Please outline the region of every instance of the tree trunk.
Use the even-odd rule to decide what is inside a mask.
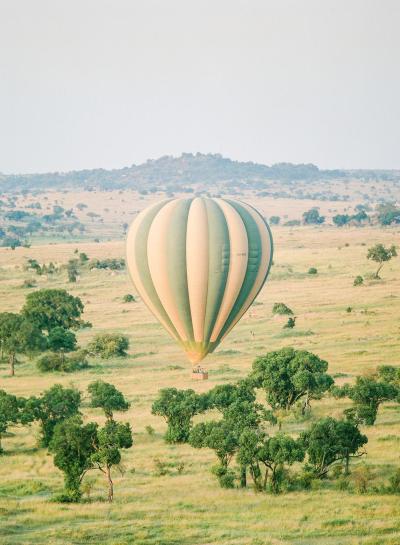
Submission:
[[[13,376],[15,375],[15,354],[10,354],[10,360],[9,358],[10,368],[10,375]]]
[[[113,500],[113,482],[111,478],[111,469],[108,465],[106,471],[106,472],[108,483],[109,488],[108,493],[108,501],[111,503]]]
[[[349,456],[346,456],[345,461],[345,474],[346,476],[349,475],[349,463],[350,459]]]
[[[384,264],[383,261],[379,266],[375,275],[375,279],[376,278],[378,279],[379,277],[380,279],[379,274]]]
[[[246,466],[241,466],[240,471],[240,487],[242,488],[246,488],[247,484],[246,470]]]

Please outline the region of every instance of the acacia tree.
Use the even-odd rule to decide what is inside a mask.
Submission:
[[[41,446],[47,447],[50,444],[56,425],[68,418],[79,414],[79,408],[81,401],[81,394],[76,388],[64,388],[61,384],[56,384],[48,390],[38,397],[33,396],[27,399],[24,407],[25,419],[31,421],[38,420],[41,427]]]
[[[226,405],[222,405],[222,412],[223,416],[222,420],[197,424],[190,432],[189,443],[196,448],[209,448],[215,451],[220,464],[213,469],[222,487],[232,487],[234,480],[234,474],[228,467],[233,457],[237,452],[239,448],[241,435],[249,430],[258,430],[261,423],[268,421],[272,423],[276,423],[276,420],[270,411],[266,411],[262,405],[239,397],[235,399],[230,403]],[[240,461],[240,483],[242,487],[246,487],[246,479],[247,465],[244,459]],[[219,394],[223,393],[221,388]],[[225,400],[229,399],[224,396]]]
[[[91,457],[94,453],[97,445],[97,424],[93,423],[83,424],[82,419],[80,415],[74,415],[58,423],[54,428],[51,440],[49,444],[49,451],[54,454],[54,464],[64,473],[65,493],[60,499],[67,501],[76,502],[80,500],[81,496],[80,486],[84,475],[88,470],[92,468],[92,461]]]
[[[372,425],[375,423],[380,404],[386,401],[395,400],[399,394],[399,389],[395,384],[381,380],[377,377],[373,376],[358,376],[354,385],[347,384],[341,387],[336,387],[332,389],[333,395],[338,398],[345,397],[349,397],[354,403],[354,407],[346,412],[350,420],[368,425]]]
[[[207,397],[207,408],[210,409],[215,408],[223,413],[229,406],[238,401],[243,401],[254,402],[256,398],[254,391],[254,386],[250,380],[242,380],[235,384],[229,384],[217,385],[208,392]]]
[[[389,365],[382,365],[384,366],[379,366],[377,370],[377,374],[380,380],[385,383],[390,384],[394,386],[399,389],[399,395],[400,393],[400,367],[397,367]]]
[[[39,328],[33,323],[26,319],[22,315],[13,313],[6,312],[0,314],[0,342],[2,352],[8,355],[10,368],[10,375],[14,377],[15,371],[16,354],[28,354],[45,348],[45,340]]]
[[[121,461],[121,449],[127,449],[133,446],[132,432],[129,423],[118,423],[110,419],[104,427],[98,430],[97,435],[97,439],[95,451],[91,455],[91,464],[93,469],[99,469],[105,476],[108,483],[108,501],[112,503],[114,495],[114,491],[111,471],[114,466],[118,466]]]
[[[84,322],[81,318],[84,309],[84,305],[79,297],[75,297],[71,295],[64,289],[42,289],[27,295],[25,304],[22,310],[23,315],[40,329],[48,333],[54,328],[59,327],[66,329],[78,329],[83,326],[89,324]]]
[[[77,340],[75,334],[71,331],[60,326],[56,326],[50,330],[47,340],[47,345],[50,350],[63,354],[65,352],[70,352],[76,350]]]
[[[166,441],[170,443],[183,443],[188,441],[190,431],[192,424],[192,419],[194,415],[204,412],[207,408],[207,397],[196,394],[193,389],[179,390],[175,388],[164,388],[159,391],[158,397],[152,405],[152,414],[163,416],[168,426],[165,436]]]
[[[279,432],[275,436],[271,437],[259,430],[246,430],[241,436],[239,441],[238,462],[249,467],[251,476],[253,480],[256,490],[260,491],[265,490],[269,481],[271,490],[275,493],[280,492],[285,472],[285,465],[290,466],[297,462],[302,462],[304,458],[305,454],[304,446],[300,440],[296,440],[287,434]],[[264,475],[261,467],[264,466]]]
[[[367,258],[372,260],[379,264],[378,268],[375,274],[375,278],[380,279],[379,274],[385,262],[389,262],[392,258],[397,256],[396,246],[392,245],[391,247],[386,247],[381,243],[379,243],[374,246],[368,249]]]
[[[312,424],[310,428],[301,434],[300,438],[308,455],[308,460],[311,465],[316,476],[320,478],[325,476],[334,463],[345,463],[346,473],[348,475],[350,459],[363,456],[366,451],[359,450],[368,442],[368,438],[359,431],[358,427],[354,423],[344,420],[337,420],[331,417],[326,417]]]
[[[8,426],[18,424],[21,420],[21,410],[23,403],[23,398],[17,398],[15,395],[9,394],[3,390],[0,390],[0,454],[4,453],[2,446],[2,435],[7,432]]]
[[[226,488],[232,488],[234,481],[234,473],[229,469],[229,465],[238,448],[238,437],[236,431],[224,420],[197,424],[190,432],[189,441],[190,445],[196,448],[208,448],[214,450],[220,464],[212,468],[213,472],[217,477],[221,487]]]
[[[302,350],[298,351],[290,347],[285,347],[280,350],[267,353],[265,356],[257,358],[253,364],[253,371],[251,375],[255,387],[262,388],[266,391],[266,399],[273,409],[290,410],[296,402],[303,399],[302,412],[310,407],[310,400],[315,399],[320,399],[324,393],[331,387],[334,381],[330,375],[326,373],[329,364],[312,353]]]
[[[113,411],[127,411],[131,404],[126,400],[124,396],[114,385],[99,380],[89,384],[88,391],[91,396],[90,402],[90,406],[94,408],[103,408],[106,417],[109,421],[113,420]]]

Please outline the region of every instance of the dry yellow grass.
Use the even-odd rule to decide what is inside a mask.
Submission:
[[[150,413],[151,403],[160,387],[173,386],[204,391],[218,383],[235,380],[248,372],[256,355],[288,345],[311,350],[329,361],[330,373],[346,374],[337,381],[348,380],[383,363],[398,365],[400,353],[399,332],[400,257],[383,267],[381,282],[353,288],[354,276],[374,271],[374,264],[366,260],[367,247],[377,242],[397,243],[399,229],[339,229],[325,228],[274,229],[275,249],[274,265],[270,279],[252,308],[216,352],[204,361],[210,372],[210,381],[197,383],[190,380],[190,368],[182,353],[155,321],[141,302],[123,304],[123,295],[134,291],[125,272],[112,273],[105,271],[84,272],[77,284],[67,284],[65,272],[49,278],[35,276],[39,287],[65,287],[85,302],[85,318],[93,323],[93,330],[83,330],[78,337],[83,346],[95,332],[116,331],[128,334],[131,341],[130,358],[120,361],[94,362],[90,370],[70,375],[39,374],[33,361],[17,365],[16,378],[10,378],[5,364],[0,370],[0,387],[19,395],[37,394],[55,383],[74,384],[84,392],[89,382],[99,377],[119,387],[132,403],[132,409],[119,418],[131,421],[135,434],[135,446],[124,455],[125,474],[115,478],[115,504],[109,505],[96,498],[105,497],[105,485],[100,476],[94,476],[93,502],[79,505],[61,505],[49,502],[50,495],[62,487],[62,476],[44,450],[36,449],[35,428],[12,428],[13,435],[4,439],[5,456],[0,459],[0,543],[4,545],[29,544],[66,545],[72,544],[143,545],[314,545],[398,545],[400,541],[400,502],[397,496],[376,494],[358,495],[332,488],[274,496],[256,494],[251,490],[220,490],[209,470],[214,461],[213,453],[184,446],[166,445],[162,439],[166,424]],[[21,288],[23,280],[34,276],[22,270],[26,257],[65,263],[73,254],[76,244],[54,244],[0,251],[0,311],[19,311],[29,290]],[[400,464],[398,442],[400,419],[399,406],[388,405],[381,408],[376,426],[368,429],[367,462],[372,467],[377,484],[384,482]],[[123,242],[79,243],[79,249],[92,257],[122,257],[124,252]],[[297,318],[296,329],[284,334],[281,320],[272,318],[271,307],[276,301],[283,301],[293,309]],[[346,403],[328,398],[314,404],[315,415],[339,415]],[[170,474],[160,477],[155,475],[155,457],[171,464]],[[102,421],[101,412],[88,408],[85,400],[83,410],[85,418]],[[144,430],[150,424],[157,431],[152,438]],[[316,276],[306,274],[311,265],[319,270]],[[185,464],[180,476],[175,466],[179,461]]]

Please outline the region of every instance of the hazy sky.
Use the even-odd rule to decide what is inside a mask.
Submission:
[[[324,168],[400,168],[400,0],[0,0],[0,172],[29,172],[124,166],[169,154],[178,155],[183,151],[220,153],[238,160],[251,160],[269,164],[282,161],[313,162]]]

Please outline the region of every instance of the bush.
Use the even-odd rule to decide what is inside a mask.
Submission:
[[[364,280],[362,276],[361,275],[357,275],[354,280],[353,282],[353,286],[358,286],[363,284]]]
[[[112,357],[124,357],[127,355],[126,351],[129,347],[129,341],[127,336],[116,334],[99,334],[89,343],[88,350],[90,353],[103,359],[108,359]]]
[[[367,492],[369,484],[373,477],[371,470],[368,466],[363,465],[356,468],[353,472],[352,477],[354,484],[355,489],[359,494],[363,494]]]
[[[280,222],[280,217],[278,216],[271,216],[269,219],[269,223],[272,225],[278,225]]]
[[[274,303],[272,310],[272,314],[277,315],[293,315],[293,311],[286,305],[283,303]]]
[[[318,270],[314,267],[310,267],[308,271],[308,274],[312,275],[316,275],[318,272]]]
[[[52,372],[56,371],[63,372],[71,372],[80,370],[88,367],[88,363],[86,357],[86,351],[80,350],[73,354],[68,356],[62,353],[48,353],[44,355],[37,360],[37,367],[42,372]]]
[[[293,329],[295,326],[296,321],[296,317],[289,317],[289,318],[285,325],[284,323],[283,329]]]
[[[36,281],[32,279],[30,280],[25,280],[22,285],[21,287],[24,289],[26,289],[35,288],[37,285]]]
[[[224,466],[218,465],[212,468],[212,472],[218,479],[221,488],[234,488],[235,484],[235,478],[236,476],[234,471]]]
[[[127,294],[123,296],[123,302],[126,303],[132,302],[136,302],[136,301],[135,297],[131,294]]]
[[[125,260],[123,259],[106,259],[102,260],[94,259],[89,262],[89,268],[92,269],[100,269],[119,270],[123,270],[125,267]]]
[[[145,428],[146,432],[149,436],[154,436],[155,432],[155,430],[151,425],[147,425]]]
[[[400,493],[400,468],[398,468],[395,473],[391,476],[389,480],[390,484],[389,488],[391,492],[396,493]]]

